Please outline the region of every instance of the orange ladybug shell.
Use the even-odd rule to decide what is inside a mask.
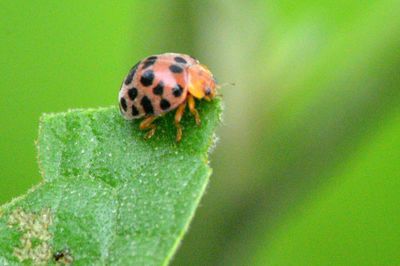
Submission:
[[[122,115],[128,120],[141,118],[147,115],[153,115],[157,116],[177,108],[182,103],[186,100],[188,89],[188,69],[192,66],[199,64],[197,60],[187,55],[172,53],[165,53],[167,54],[155,55],[148,57],[141,61],[132,68],[124,80],[119,95],[120,107]]]

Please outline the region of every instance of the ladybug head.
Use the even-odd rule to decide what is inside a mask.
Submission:
[[[210,100],[214,98],[216,94],[217,85],[215,80],[211,72],[205,65],[197,64],[189,68],[188,75],[189,73],[188,80],[188,88],[189,92],[195,97],[199,99],[203,99]]]

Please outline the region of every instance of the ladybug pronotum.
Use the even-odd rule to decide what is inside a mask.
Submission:
[[[212,73],[208,69],[205,65],[200,64],[199,61],[188,55],[173,53],[166,53],[150,56],[138,62],[129,72],[125,78],[119,93],[119,101],[121,114],[128,120],[144,118],[139,127],[142,130],[148,130],[145,136],[146,139],[152,138],[157,128],[153,123],[155,119],[170,111],[176,110],[174,122],[177,129],[176,141],[179,142],[182,137],[182,127],[179,125],[187,104],[190,111],[194,117],[197,125],[200,125],[200,117],[198,112],[195,107],[195,99],[204,99],[208,101],[212,100],[216,94],[217,85]]]

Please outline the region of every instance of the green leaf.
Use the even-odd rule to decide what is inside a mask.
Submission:
[[[25,195],[0,208],[0,265],[27,264],[55,264],[53,255],[57,252],[61,261],[78,265],[161,265],[169,262],[185,232],[208,182],[211,171],[208,165],[208,153],[215,143],[214,131],[220,119],[221,111],[221,102],[216,100],[210,103],[200,103],[198,107],[202,118],[201,128],[195,125],[193,117],[189,114],[185,115],[182,124],[184,128],[182,143],[175,143],[175,130],[172,112],[157,120],[157,131],[153,138],[147,141],[143,138],[145,133],[138,129],[138,121],[130,122],[123,119],[116,107],[88,110],[73,110],[66,113],[44,115],[41,120],[38,143],[39,151],[39,162],[44,181],[32,189]]]

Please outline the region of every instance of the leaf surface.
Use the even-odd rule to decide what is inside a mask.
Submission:
[[[138,129],[138,121],[132,122],[123,120],[116,107],[87,110],[72,110],[65,113],[44,115],[41,120],[38,140],[39,162],[44,181],[32,189],[25,195],[16,199],[0,208],[0,265],[56,263],[53,256],[57,251],[64,256],[59,259],[78,265],[160,265],[168,263],[184,234],[207,185],[211,171],[208,165],[208,153],[215,143],[214,131],[220,119],[221,111],[221,102],[217,100],[210,103],[199,103],[199,111],[202,117],[202,127],[196,127],[193,117],[186,113],[182,122],[184,129],[181,143],[175,143],[176,130],[173,123],[173,113],[168,114],[157,121],[157,131],[154,137],[146,142],[143,137],[145,133]]]

